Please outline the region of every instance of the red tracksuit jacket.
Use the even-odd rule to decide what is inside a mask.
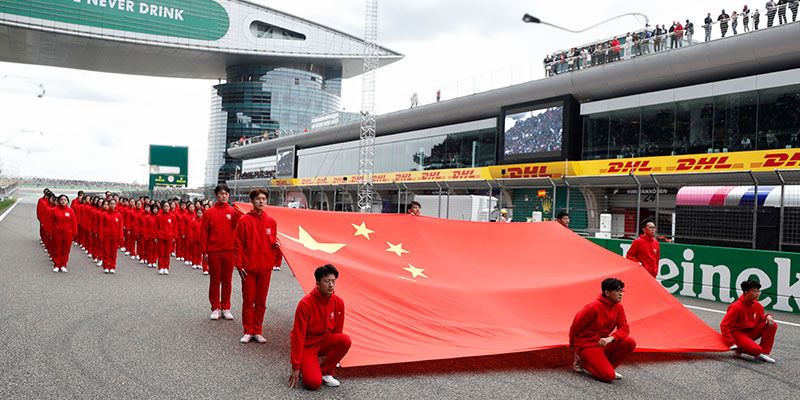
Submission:
[[[147,240],[151,240],[156,238],[156,225],[157,227],[156,219],[156,215],[151,212],[147,212],[149,213],[143,214],[143,225],[142,223],[143,228],[142,233],[143,237]]]
[[[156,232],[155,237],[160,240],[170,240],[174,239],[175,235],[175,223],[176,225],[175,216],[171,213],[166,213],[162,212],[157,215],[155,221],[155,226]]]
[[[597,299],[589,303],[577,313],[570,328],[569,335],[569,345],[577,351],[590,347],[598,346],[599,339],[612,336],[618,341],[627,337],[630,332],[624,309],[621,303],[613,303],[600,295]],[[616,327],[616,332],[612,333]]]
[[[276,257],[278,253],[274,247],[277,237],[277,222],[264,211],[259,214],[252,210],[239,219],[235,232],[234,257],[234,267],[242,267],[245,271],[257,273],[271,271],[276,264]]]
[[[765,315],[763,306],[757,301],[747,302],[743,293],[738,300],[728,306],[727,311],[720,325],[721,334],[727,345],[731,346],[735,344],[732,334],[737,331],[743,331],[751,329],[764,322],[768,314]]]
[[[44,210],[44,209],[49,202],[45,197],[41,197],[37,202],[37,218],[40,222],[40,224],[43,220],[42,219],[43,215],[42,214]]]
[[[291,359],[292,369],[299,369],[304,348],[317,346],[329,335],[342,333],[345,316],[345,308],[343,300],[334,293],[329,297],[323,296],[316,287],[301,300],[296,309],[294,326],[290,334],[291,342]]]
[[[633,241],[630,248],[627,253],[626,257],[631,260],[641,262],[644,268],[654,277],[656,277],[658,272],[658,265],[660,258],[660,251],[659,242],[654,238],[642,234],[639,238]]]
[[[99,218],[100,222],[100,229],[98,233],[100,239],[112,239],[121,240],[123,233],[123,216],[117,211],[109,210],[101,213]]]
[[[233,251],[234,247],[234,242],[233,238],[239,217],[238,213],[229,204],[225,203],[216,202],[214,206],[205,211],[201,224],[200,240],[201,252],[205,254],[229,251]]]
[[[63,207],[59,206],[52,211],[50,224],[53,234],[60,235],[71,237],[77,236],[78,228],[77,222],[78,218],[74,210],[68,207]]]

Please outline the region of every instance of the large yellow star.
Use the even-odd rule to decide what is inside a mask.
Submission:
[[[413,279],[419,276],[422,276],[428,278],[424,273],[423,274],[424,269],[414,267],[413,265],[409,264],[408,263],[409,267],[407,268],[402,268],[405,270],[409,271],[412,275]]]
[[[356,232],[353,236],[358,236],[360,235],[366,237],[369,241],[370,239],[369,234],[374,232],[374,231],[367,228],[365,222],[361,222],[363,223],[361,225],[357,225],[352,223],[351,224],[355,229],[356,227]]]
[[[394,252],[400,257],[402,256],[402,253],[409,253],[409,251],[403,249],[402,247],[402,243],[400,243],[396,245],[394,245],[387,241],[386,243],[390,247],[385,251]]]
[[[291,240],[301,244],[306,248],[312,250],[319,250],[331,254],[335,253],[342,248],[345,247],[345,244],[333,243],[320,243],[318,242],[300,226],[298,226],[299,232],[299,238],[294,238],[282,233],[279,234]]]

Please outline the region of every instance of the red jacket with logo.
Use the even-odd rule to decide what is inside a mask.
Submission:
[[[115,209],[102,212],[99,216],[101,229],[99,231],[99,238],[104,240],[113,239],[118,240],[122,238],[123,232],[123,225],[124,223],[122,214]]]
[[[238,213],[227,203],[216,202],[213,207],[206,210],[202,218],[200,233],[200,240],[201,252],[205,254],[230,251],[234,250],[234,235],[239,217]]]
[[[765,315],[763,306],[757,301],[747,301],[743,293],[738,300],[728,306],[727,311],[720,325],[720,330],[724,340],[729,347],[735,344],[732,334],[738,331],[746,331],[754,328],[766,320],[766,316],[770,314]]]
[[[660,258],[660,251],[659,242],[653,237],[642,235],[639,238],[633,241],[630,248],[627,253],[626,257],[631,260],[641,262],[643,267],[654,277],[656,277],[658,272],[658,265]]]
[[[239,219],[235,232],[234,257],[234,266],[243,268],[246,272],[271,272],[276,263],[277,250],[274,245],[277,239],[277,222],[264,211],[259,214],[252,210]]]
[[[155,220],[156,222],[156,230],[155,237],[160,240],[171,240],[175,238],[175,227],[176,223],[174,214],[170,212],[162,212],[157,215]]]
[[[72,208],[59,206],[54,209],[51,214],[51,221],[50,225],[52,228],[52,233],[62,235],[73,237],[77,235],[78,229],[77,222],[78,218],[75,212]]]
[[[299,369],[302,359],[303,349],[317,346],[330,335],[342,333],[345,316],[345,308],[343,300],[334,293],[328,297],[321,294],[316,287],[301,300],[296,308],[294,325],[290,335],[291,341],[291,359],[292,369]]]
[[[591,347],[596,347],[601,338],[613,336],[617,342],[629,336],[630,330],[627,321],[624,309],[621,303],[614,303],[600,295],[597,299],[589,303],[577,313],[570,328],[569,335],[569,345],[577,351]]]

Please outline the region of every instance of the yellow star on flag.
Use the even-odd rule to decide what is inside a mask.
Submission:
[[[351,224],[355,229],[356,227],[356,232],[353,236],[358,236],[360,235],[366,237],[369,241],[370,239],[369,234],[374,232],[374,231],[367,228],[365,222],[361,222],[363,223],[361,225],[357,225],[352,223]]]
[[[407,268],[402,268],[405,270],[409,271],[412,275],[413,279],[419,276],[422,276],[428,278],[424,273],[423,274],[424,269],[414,267],[413,265],[409,264],[408,263],[409,267]]]
[[[282,233],[279,234],[295,242],[302,244],[306,248],[312,250],[317,250],[325,252],[332,255],[345,246],[345,244],[335,243],[320,243],[318,242],[300,226],[298,226],[299,232],[299,238],[294,238]]]
[[[402,253],[409,253],[409,251],[403,249],[402,247],[402,243],[400,243],[396,245],[394,245],[387,241],[386,243],[390,247],[385,251],[394,252],[400,257],[402,256]]]

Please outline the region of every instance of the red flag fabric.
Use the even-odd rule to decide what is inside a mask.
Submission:
[[[720,335],[683,306],[638,264],[595,245],[555,222],[504,224],[460,221],[400,214],[368,214],[301,210],[268,206],[266,211],[277,220],[281,247],[288,264],[306,293],[314,287],[313,270],[330,262],[340,271],[336,292],[346,303],[345,333],[352,337],[352,348],[340,364],[346,367],[501,354],[567,346],[569,330],[574,314],[600,294],[600,282],[609,276],[620,279],[626,283],[623,302],[633,337],[638,343],[637,351],[686,352],[728,350]],[[250,204],[237,203],[236,208],[243,213],[251,210]]]

